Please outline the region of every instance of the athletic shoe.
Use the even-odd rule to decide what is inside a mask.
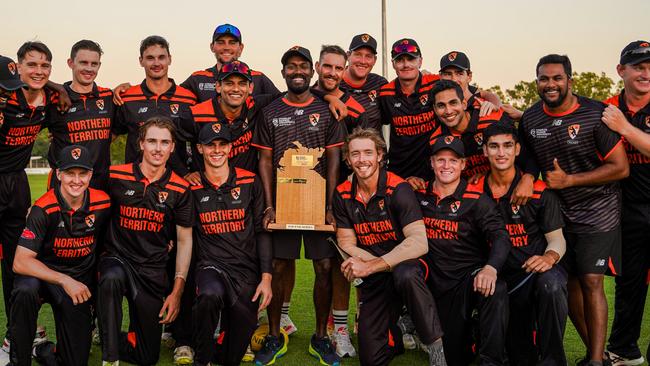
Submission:
[[[194,351],[191,347],[187,346],[181,346],[174,349],[174,354],[173,359],[175,365],[192,365],[194,362]]]
[[[251,350],[250,344],[249,344],[246,350],[246,352],[242,359],[242,362],[247,362],[245,363],[252,362],[253,362],[255,357],[255,353]]]
[[[347,328],[342,326],[337,329],[332,335],[332,342],[335,346],[337,355],[341,357],[356,357],[356,351],[351,341]]]
[[[437,345],[436,343],[425,347],[427,352],[429,356],[429,366],[447,366],[442,341],[439,341]]]
[[[299,330],[297,328],[288,315],[281,315],[280,323],[280,327],[283,328],[287,335],[291,335]]]
[[[332,337],[332,333],[333,334],[335,329],[334,320],[332,313],[330,311],[327,322],[327,332],[328,336]]]
[[[99,329],[98,327],[95,327],[92,332],[92,344],[95,345],[101,345],[101,338],[100,334]]]
[[[161,342],[165,347],[169,349],[173,349],[175,346],[175,341],[171,332],[163,332],[161,335]]]
[[[414,335],[413,334],[403,333],[402,338],[403,344],[405,349],[412,350],[417,348],[418,346],[417,342]]]
[[[37,362],[42,365],[49,366],[58,366],[58,363],[55,352],[55,344],[50,341],[45,340],[33,346],[32,351],[32,355]]]
[[[8,338],[4,338],[3,344],[2,345],[1,350],[7,353],[10,353],[10,342]]]
[[[268,316],[266,311],[264,310],[259,312],[257,317],[258,321],[258,325],[264,324],[268,324]]]
[[[271,365],[275,363],[277,359],[283,356],[287,351],[287,346],[284,341],[284,336],[278,337],[268,334],[265,339],[264,343],[260,351],[255,354],[255,362],[256,366]]]
[[[102,361],[102,366],[119,366],[119,361],[115,361],[111,362],[107,361]]]
[[[355,315],[355,319],[353,329],[353,334],[358,334],[358,321],[359,317],[358,310],[357,311],[357,313]],[[359,305],[357,305],[357,309],[358,309],[359,309]]]
[[[321,365],[330,366],[339,366],[341,361],[339,356],[336,353],[329,338],[330,337],[317,338],[315,334],[312,335],[309,347],[309,354],[316,358]]]
[[[48,340],[46,332],[46,328],[44,326],[39,325],[37,328],[33,342],[33,347],[34,347],[39,344],[46,342]]]
[[[637,358],[627,358],[623,356],[614,353],[614,352],[607,350],[605,353],[611,361],[613,366],[631,366],[640,365],[644,362],[644,358],[645,357],[641,356]]]

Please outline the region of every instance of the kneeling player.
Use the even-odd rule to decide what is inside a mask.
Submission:
[[[567,274],[561,266],[556,265],[567,248],[562,231],[564,224],[559,198],[541,181],[535,182],[533,198],[524,206],[511,204],[511,196],[523,173],[514,164],[520,149],[515,128],[508,123],[496,123],[485,129],[483,150],[489,162],[491,171],[482,180],[485,193],[494,199],[506,225],[512,247],[504,268],[502,276],[508,285],[510,310],[509,327],[507,341],[508,358],[512,365],[567,365],[563,344],[564,332],[568,313],[567,294]]]
[[[255,174],[240,168],[230,168],[228,158],[232,148],[232,136],[228,124],[215,123],[206,125],[200,130],[197,149],[203,155],[204,169],[201,173],[201,184],[191,188],[198,216],[196,228],[197,252],[197,270],[196,274],[197,300],[193,310],[195,357],[196,366],[208,365],[212,360],[215,348],[213,334],[221,318],[220,334],[217,343],[216,363],[224,365],[239,365],[248,345],[257,323],[257,312],[265,308],[271,299],[272,248],[270,234],[263,229],[264,198],[261,182]]]
[[[13,266],[16,275],[12,299],[10,330],[11,338],[11,364],[16,366],[31,365],[32,343],[37,325],[38,312],[43,302],[50,302],[54,317],[58,344],[56,348],[50,341],[35,346],[34,354],[38,360],[50,365],[82,366],[87,365],[91,344],[91,328],[92,322],[90,301],[92,284],[95,278],[95,252],[97,240],[102,235],[110,213],[110,203],[108,195],[102,191],[88,188],[91,179],[93,162],[91,154],[85,147],[73,145],[60,150],[56,173],[59,183],[36,201],[27,218],[27,223],[19,241]]]
[[[468,365],[471,360],[471,316],[474,309],[478,308],[479,319],[480,347],[478,351],[481,365],[503,365],[506,361],[504,349],[508,315],[508,303],[506,283],[496,277],[507,258],[511,245],[503,221],[495,205],[479,186],[469,185],[460,175],[465,166],[464,147],[461,140],[452,136],[441,136],[432,146],[431,164],[436,178],[428,183],[426,189],[415,193],[421,206],[429,242],[428,262],[431,266],[430,285],[435,297],[445,335],[443,339],[447,362],[451,365]]]
[[[191,256],[192,244],[193,206],[188,183],[173,172],[166,164],[174,148],[175,129],[171,120],[165,117],[152,117],[140,127],[138,142],[142,153],[142,161],[111,167],[109,180],[110,196],[113,203],[112,218],[106,241],[106,254],[101,258],[99,266],[98,314],[102,343],[102,358],[105,364],[115,365],[121,360],[140,365],[154,365],[159,359],[161,325],[171,323],[178,314],[182,294]],[[167,283],[166,264],[174,231],[178,245],[173,290],[167,296]],[[128,334],[121,333],[122,315],[122,300],[126,294],[129,305],[130,324]]]
[[[380,167],[383,162],[386,145],[375,129],[356,129],[348,136],[344,154],[354,173],[351,181],[346,181],[337,187],[334,197],[334,209],[337,226],[337,239],[341,249],[351,256],[342,264],[341,269],[348,280],[363,278],[363,284],[359,286],[359,350],[361,365],[387,365],[397,351],[393,340],[402,338],[395,326],[404,303],[414,321],[420,339],[428,348],[430,365],[446,365],[441,340],[442,332],[433,298],[426,284],[428,269],[425,262],[417,259],[427,253],[426,235],[421,213],[410,186],[404,180]]]

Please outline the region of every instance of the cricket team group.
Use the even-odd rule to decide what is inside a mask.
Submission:
[[[151,35],[140,42],[139,61],[146,77],[140,84],[100,87],[94,82],[101,67],[102,48],[95,41],[81,40],[72,46],[67,62],[73,79],[60,85],[50,80],[52,53],[41,41],[24,42],[15,59],[0,56],[0,233],[3,293],[8,328],[3,346],[12,366],[31,365],[33,358],[42,365],[88,365],[92,342],[100,343],[102,365],[156,365],[162,344],[173,345],[175,365],[237,365],[248,360],[258,365],[282,364],[290,335],[298,330],[288,314],[301,250],[313,264],[313,317],[316,326],[307,351],[322,365],[340,365],[344,357],[358,356],[361,365],[387,365],[407,348],[419,347],[428,354],[428,365],[568,365],[563,342],[568,315],[575,326],[587,352],[577,365],[640,365],[644,360],[639,341],[650,270],[650,43],[636,40],[623,48],[616,69],[625,86],[621,92],[602,102],[572,93],[572,64],[567,56],[552,54],[541,57],[533,70],[540,100],[523,112],[501,102],[496,94],[473,86],[469,56],[458,50],[441,55],[438,74],[422,70],[423,52],[413,38],[399,39],[390,49],[394,81],[371,72],[377,60],[377,41],[369,34],[354,35],[348,48],[324,44],[316,58],[304,46],[289,47],[280,60],[287,92],[280,92],[267,76],[242,62],[243,36],[235,25],[217,26],[209,43],[217,64],[194,73],[178,85],[168,74],[173,55],[165,38]],[[268,229],[275,219],[277,173],[293,164],[286,154],[303,148],[322,153],[312,170],[326,181],[325,223],[335,225],[335,233]],[[48,128],[50,173],[47,192],[32,204],[26,171],[38,133]],[[616,276],[614,324],[607,340],[608,307],[604,289],[604,275]],[[51,342],[37,320],[43,302],[52,305],[57,344]],[[356,349],[348,331],[351,281],[357,294]],[[125,165],[111,165],[110,146],[119,135],[125,135]],[[261,322],[269,329],[253,354],[251,338]],[[122,330],[124,300],[128,305],[128,330]]]

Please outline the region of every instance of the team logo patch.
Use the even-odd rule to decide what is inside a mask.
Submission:
[[[244,130],[248,128],[249,123],[247,119],[242,123],[242,129],[244,129]]]
[[[290,48],[291,51],[296,51],[300,49],[300,46],[296,45]]]
[[[454,136],[448,135],[449,136],[445,136],[444,141],[445,143],[449,145],[450,144],[454,141]]]
[[[309,114],[309,120],[312,126],[317,126],[315,125],[319,122],[320,116],[320,114],[319,113]]]
[[[367,43],[369,41],[370,37],[368,34],[364,34],[361,36],[361,40],[365,43]]]
[[[378,205],[381,210],[384,210],[385,203],[383,199],[379,201],[378,200]]]
[[[477,144],[480,146],[483,144],[483,135],[482,133],[478,133],[474,135],[474,138]]]
[[[34,240],[36,237],[35,233],[29,229],[27,228],[25,228],[22,233],[21,236],[22,239],[30,240]]]
[[[371,102],[374,102],[377,96],[377,91],[375,90],[370,90],[372,91],[368,92],[368,96]]]
[[[80,148],[76,148],[71,150],[71,155],[74,160],[78,160],[80,158],[81,154],[81,150]]]
[[[419,99],[421,104],[423,105],[423,106],[427,104],[428,100],[428,95],[426,94],[422,94],[424,95],[421,95]]]
[[[221,130],[221,125],[220,123],[216,123],[212,125],[212,130],[216,133],[218,134]]]
[[[0,114],[0,126],[1,128],[4,122],[4,115],[1,111]]]
[[[645,121],[646,126],[650,127],[650,116],[646,116]],[[2,123],[3,118],[0,112],[0,125],[1,127]]]
[[[448,60],[452,62],[457,58],[457,52],[450,52],[448,56]]]
[[[576,138],[578,134],[580,129],[580,125],[578,124],[573,124],[568,127],[568,134],[571,139],[575,139]]]
[[[104,110],[105,104],[104,105],[104,100],[100,99],[96,101],[96,103],[97,107],[101,110]]]
[[[170,109],[173,114],[177,114],[179,110],[179,104],[175,104],[177,103],[173,104],[170,104]]]
[[[513,214],[517,215],[520,209],[520,205],[512,204],[511,203],[511,207]]]
[[[406,39],[404,40],[402,40],[401,44],[405,44],[408,45],[409,43],[410,42]]]
[[[9,71],[12,75],[15,75],[16,73],[16,66],[14,62],[9,62],[11,63],[8,63],[7,67]]]
[[[452,213],[456,213],[460,207],[461,203],[460,201],[455,201],[450,204],[450,208],[452,212]]]
[[[168,197],[168,192],[162,191],[160,193],[159,191],[158,197],[159,201],[161,204],[165,202]]]
[[[86,216],[85,221],[86,225],[90,228],[91,227],[93,227],[95,220],[95,215],[93,214]]]
[[[650,47],[650,44],[646,42],[642,43],[638,46],[643,47]]]
[[[232,189],[231,190],[231,196],[232,196],[234,200],[238,200],[240,197],[240,187],[236,187]]]

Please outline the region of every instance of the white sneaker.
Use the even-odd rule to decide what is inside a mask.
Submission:
[[[242,359],[242,362],[246,362],[246,363],[255,361],[254,360],[255,354],[252,350],[250,344],[249,344],[245,353]]]
[[[99,329],[98,327],[95,327],[92,332],[92,344],[95,345],[101,345],[101,338],[100,334]]]
[[[194,352],[192,348],[188,346],[181,346],[174,349],[174,355],[173,357],[175,365],[193,365],[194,361]]]
[[[337,329],[332,335],[332,342],[336,348],[336,352],[339,357],[356,357],[356,351],[351,341],[347,328],[342,326]]]
[[[8,338],[4,338],[3,344],[2,345],[1,350],[8,354],[9,352],[10,354],[10,342]]]
[[[102,361],[102,366],[119,366],[119,360],[117,361],[110,362],[106,361]]]
[[[406,333],[402,335],[403,344],[405,349],[412,350],[417,348],[417,342],[415,339],[414,335]]]
[[[642,356],[638,358],[633,359],[629,359],[622,356],[620,356],[612,352],[607,350],[605,353],[609,358],[611,361],[613,366],[630,366],[641,365],[644,361],[644,357]]]
[[[48,341],[47,335],[46,333],[46,329],[44,326],[38,325],[37,328],[33,342],[32,347],[34,347],[38,345],[47,341]]]
[[[287,335],[291,335],[299,330],[297,328],[288,315],[282,315],[281,318],[280,323],[280,327],[284,330]]]
[[[170,349],[174,348],[175,345],[175,341],[173,337],[171,332],[163,332],[161,335],[161,342],[166,348]]]

